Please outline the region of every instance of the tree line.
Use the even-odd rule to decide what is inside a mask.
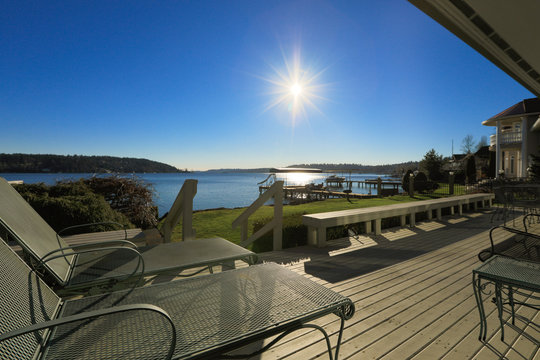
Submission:
[[[39,154],[10,154],[0,153],[0,173],[5,173],[9,172],[16,173],[109,173],[153,172],[166,173],[185,172],[170,165],[146,159],[105,156],[63,155]]]

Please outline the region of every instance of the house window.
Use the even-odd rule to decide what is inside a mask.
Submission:
[[[514,124],[514,129],[516,132],[520,132],[521,130],[521,122],[517,122],[515,123]]]
[[[510,170],[511,174],[514,174],[514,166],[515,160],[514,156],[511,156],[510,163]]]

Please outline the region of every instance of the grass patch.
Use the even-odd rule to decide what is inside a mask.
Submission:
[[[442,197],[442,194],[417,194],[414,198],[404,195],[398,195],[384,198],[362,199],[353,199],[349,202],[345,199],[331,199],[303,204],[297,205],[284,205],[283,210],[284,220],[284,224],[287,224],[289,218],[301,219],[301,215],[343,210],[380,206],[431,199],[435,197]],[[220,209],[197,211],[193,213],[193,226],[196,232],[196,238],[222,237],[236,243],[240,243],[240,228],[232,229],[232,223],[246,208],[238,208],[236,209]],[[249,219],[248,224],[249,235],[253,233],[254,222],[261,223],[273,216],[273,206],[263,206],[256,211]],[[177,241],[181,240],[181,223],[173,230],[172,240]]]

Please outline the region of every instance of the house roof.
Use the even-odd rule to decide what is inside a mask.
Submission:
[[[519,117],[527,115],[536,115],[540,114],[540,98],[531,98],[529,99],[525,99],[495,115],[482,123],[483,125],[492,126],[496,126],[497,121],[512,118]]]
[[[489,159],[490,153],[489,148],[491,147],[487,146],[482,146],[476,151],[474,155],[478,157],[488,157]]]
[[[414,5],[450,31],[512,77],[535,95],[540,96],[540,34],[540,29],[537,18],[540,13],[540,1],[523,1],[517,2],[505,0],[408,0]]]

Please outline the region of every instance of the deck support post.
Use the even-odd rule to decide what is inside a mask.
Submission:
[[[375,228],[374,231],[375,235],[380,235],[381,233],[381,219],[379,218],[374,220],[375,224]]]
[[[317,229],[317,241],[316,246],[319,247],[324,247],[327,245],[326,236],[326,227],[322,226],[318,228]]]
[[[371,233],[372,231],[372,222],[371,220],[364,222],[365,226],[365,229],[366,233]]]
[[[315,246],[316,246],[317,242],[317,230],[315,227],[309,226],[308,227],[307,233],[308,239],[308,245]]]

